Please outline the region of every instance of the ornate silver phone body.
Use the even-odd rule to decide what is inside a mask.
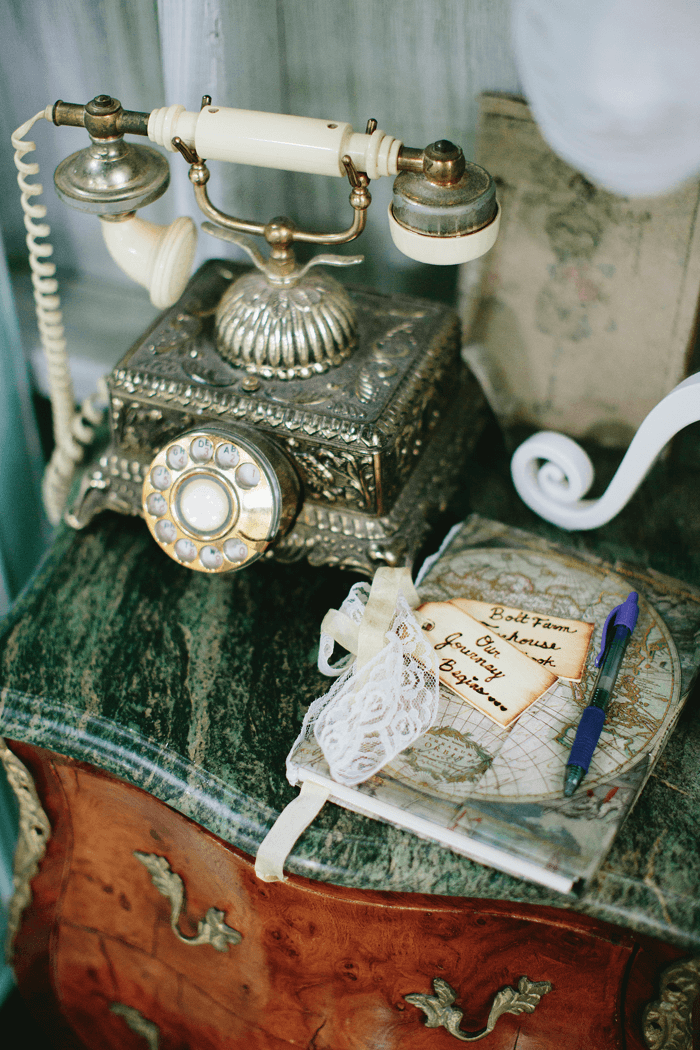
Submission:
[[[157,544],[178,563],[204,573],[238,571],[264,555],[289,560],[305,556],[314,564],[335,564],[372,574],[377,565],[410,563],[425,535],[433,509],[446,506],[484,406],[478,385],[460,360],[459,324],[454,313],[434,302],[348,290],[316,266],[354,265],[362,258],[321,254],[302,266],[294,259],[294,243],[343,244],[362,233],[370,203],[369,176],[397,175],[388,220],[395,245],[412,258],[445,265],[477,257],[495,242],[500,217],[492,178],[443,139],[422,150],[410,149],[369,121],[363,135],[345,123],[219,108],[205,95],[198,114],[177,105],[147,113],[124,111],[119,102],[103,94],[85,106],[58,102],[33,117],[88,129],[93,145],[66,158],[54,173],[57,192],[65,202],[99,216],[109,253],[167,311],[109,374],[110,441],[88,467],[66,521],[80,529],[104,508],[143,516]],[[339,233],[310,233],[281,217],[265,224],[235,218],[217,209],[207,195],[208,167],[200,152],[217,159],[348,177],[353,220]],[[124,142],[125,133],[141,135],[184,156],[207,233],[243,247],[257,269],[212,259],[187,283],[197,235],[187,217],[160,228],[135,217],[136,209],[160,197],[170,181],[167,161],[157,150]],[[57,433],[58,464],[47,472],[55,517],[63,504],[76,447],[76,427],[64,442]],[[27,219],[40,213],[27,202],[39,190],[23,178],[39,169],[22,163],[30,121],[13,135]],[[50,328],[46,313],[59,301],[42,277],[37,284],[41,328]],[[60,365],[63,409],[53,417],[71,415],[68,361]],[[51,249],[35,243],[49,228],[32,227],[33,270]],[[241,233],[263,236],[271,249],[267,260]]]
[[[335,564],[372,574],[378,564],[402,565],[416,553],[436,509],[444,508],[479,429],[484,400],[477,384],[460,360],[457,317],[439,303],[351,290],[358,326],[357,347],[333,369],[302,379],[265,378],[227,363],[216,350],[214,327],[217,308],[232,279],[246,271],[230,261],[211,260],[198,271],[179,300],[109,374],[111,441],[84,475],[77,500],[67,513],[70,524],[81,528],[102,508],[143,515],[158,544],[178,561],[200,571],[221,572],[245,566],[264,554],[287,561],[306,556],[313,565]],[[186,492],[200,478],[223,491],[221,517],[204,533],[187,516]]]

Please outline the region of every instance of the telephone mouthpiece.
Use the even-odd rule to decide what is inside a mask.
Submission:
[[[392,239],[399,250],[410,258],[435,265],[452,265],[476,259],[489,250],[495,242],[500,222],[500,209],[497,202],[494,180],[486,170],[475,164],[464,160],[458,147],[444,141],[438,141],[424,151],[428,159],[424,172],[402,171],[394,181],[392,202],[389,206],[389,222]],[[456,180],[450,171],[451,164],[453,172],[455,158],[460,162],[458,171],[464,171]]]
[[[156,150],[150,147],[126,143],[120,136],[104,140],[94,139],[90,146],[69,156],[58,165],[54,177],[57,194],[64,202],[80,210],[104,216],[128,213],[151,203],[160,197],[168,187],[170,175],[168,161]]]

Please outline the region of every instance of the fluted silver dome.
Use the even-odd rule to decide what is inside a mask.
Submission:
[[[252,272],[236,280],[223,296],[216,313],[215,328],[217,347],[222,357],[232,364],[267,378],[294,379],[311,377],[341,363],[351,352],[356,340],[357,328],[352,303],[343,286],[327,274],[314,270],[289,285],[271,283],[262,272]]]

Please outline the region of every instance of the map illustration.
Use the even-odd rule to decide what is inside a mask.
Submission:
[[[495,801],[539,801],[561,798],[564,769],[581,714],[591,695],[596,674],[595,661],[607,612],[625,600],[631,588],[620,576],[559,556],[524,550],[478,549],[454,557],[420,589],[426,600],[449,600],[453,595],[500,603],[507,595],[509,603],[529,611],[596,623],[581,683],[559,680],[546,694],[527,709],[510,729],[503,729],[443,687],[436,725],[410,749],[399,756],[383,771],[396,779],[453,802],[469,797]],[[665,723],[679,695],[680,678],[675,646],[665,625],[645,599],[639,596],[640,618],[629,644],[599,742],[584,784],[587,789],[629,771],[645,755],[654,751],[656,740],[664,735]]]
[[[314,779],[330,788],[330,800],[437,841],[477,861],[566,892],[590,879],[604,859],[624,818],[634,804],[680,712],[697,659],[700,628],[697,597],[685,594],[673,580],[616,573],[606,566],[568,553],[544,540],[474,515],[453,533],[418,585],[423,602],[464,598],[595,624],[581,682],[559,680],[507,727],[502,727],[441,685],[438,715],[432,728],[375,775],[352,789],[340,790],[330,778],[328,767],[315,739],[300,743],[291,757],[299,780]],[[563,796],[564,771],[578,723],[592,693],[597,672],[595,662],[606,616],[634,590],[639,594],[639,620],[628,645],[597,748],[584,782],[570,799]],[[672,633],[653,603],[660,603],[676,632]]]

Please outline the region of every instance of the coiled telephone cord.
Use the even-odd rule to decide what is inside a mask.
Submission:
[[[45,471],[42,486],[43,502],[50,521],[55,525],[61,520],[77,465],[83,458],[86,448],[94,439],[94,428],[102,421],[103,413],[94,402],[101,396],[100,392],[86,398],[77,412],[68,357],[55,264],[45,260],[53,254],[53,246],[47,241],[51,227],[45,222],[46,206],[31,201],[43,192],[42,184],[28,182],[26,176],[39,174],[39,164],[24,162],[23,157],[37,148],[34,142],[23,139],[39,119],[52,120],[52,107],[48,106],[15,130],[11,137],[24,216],[38,328],[47,366],[55,447]]]

